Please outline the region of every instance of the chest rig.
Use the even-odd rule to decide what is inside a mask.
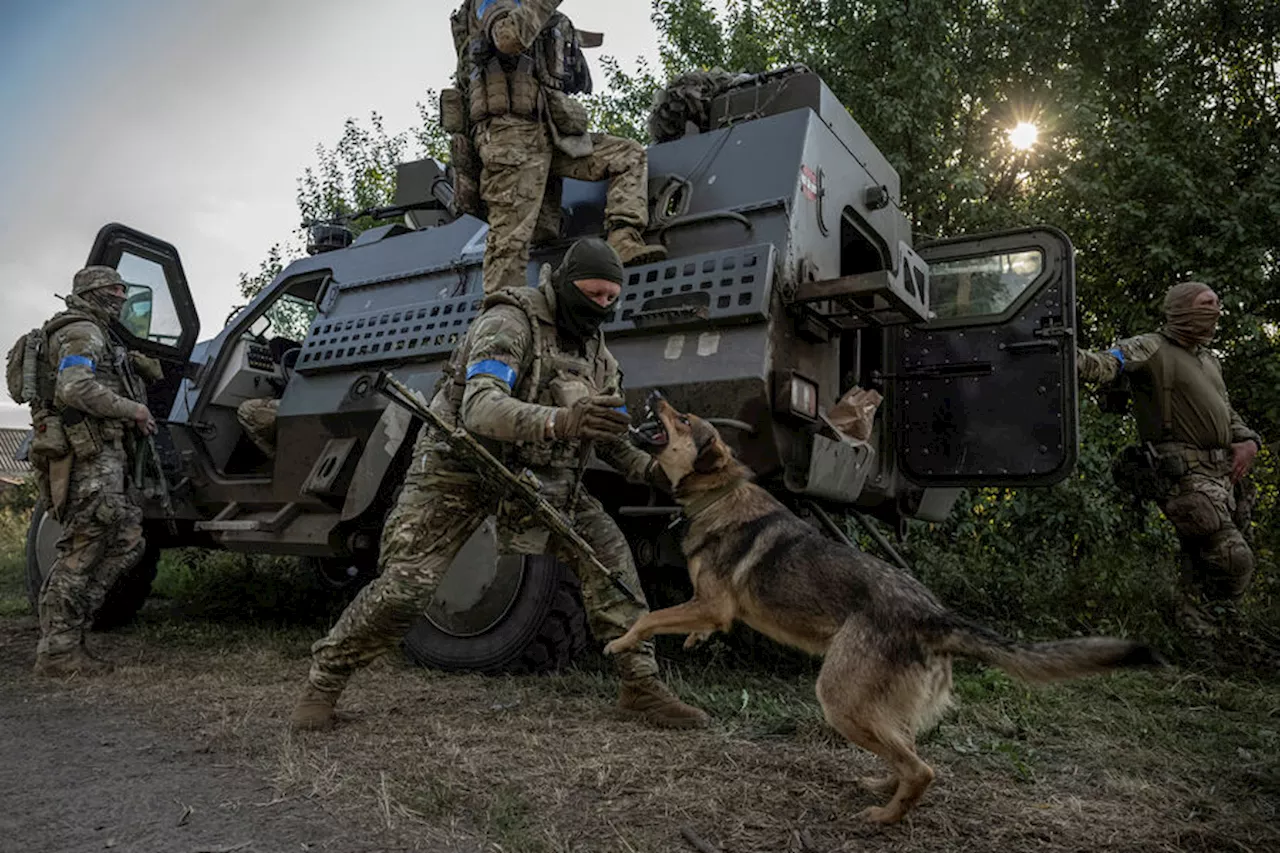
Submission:
[[[555,319],[555,308],[549,293],[548,270],[544,270],[542,287],[503,290],[488,296],[487,305],[506,304],[520,308],[530,325],[531,344],[527,362],[520,365],[512,397],[526,403],[552,407],[566,407],[586,396],[617,392],[619,383],[618,365],[599,332],[579,351],[561,345]],[[578,465],[581,446],[577,439],[563,439],[547,442],[518,442],[498,448],[494,452],[514,463],[530,467],[571,468]],[[447,398],[447,408],[455,418],[460,414],[466,383],[465,377],[471,346],[469,336],[451,358],[441,378]]]

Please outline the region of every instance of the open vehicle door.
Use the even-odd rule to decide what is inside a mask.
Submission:
[[[128,285],[126,301],[119,326],[128,347],[158,359],[164,368],[164,378],[148,388],[148,405],[157,417],[165,417],[171,409],[199,333],[199,321],[178,252],[171,244],[118,223],[110,223],[99,231],[87,261],[87,265],[103,265],[116,268]]]
[[[892,390],[896,417],[895,441],[899,466],[906,478],[926,486],[1005,486],[1053,484],[1069,474],[1077,459],[1078,421],[1074,334],[1075,329],[1073,247],[1065,233],[1043,227],[941,241],[917,250],[930,266],[930,321],[898,328],[894,333]]]

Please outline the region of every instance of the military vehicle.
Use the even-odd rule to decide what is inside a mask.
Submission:
[[[917,244],[902,206],[899,175],[817,74],[796,71],[755,77],[713,99],[705,125],[648,149],[653,220],[650,234],[669,249],[667,261],[629,268],[617,311],[604,328],[624,371],[629,409],[639,413],[650,390],[658,387],[675,406],[713,419],[762,484],[840,536],[830,517],[859,513],[901,530],[907,519],[943,520],[963,486],[1048,485],[1071,472],[1077,455],[1073,248],[1066,234],[1047,226]],[[158,437],[173,506],[171,520],[154,494],[145,505],[150,551],[133,577],[122,579],[100,621],[129,619],[147,594],[159,549],[180,545],[298,556],[334,585],[360,586],[375,572],[380,530],[408,463],[418,424],[373,389],[381,369],[430,397],[441,368],[479,310],[486,223],[451,211],[449,175],[433,159],[401,165],[393,221],[355,235],[338,225],[317,225],[308,257],[291,263],[211,340],[197,342],[199,323],[176,247],[117,223],[102,228],[87,261],[116,267],[131,283],[130,344],[164,362],[167,379],[149,391],[151,408],[166,418]],[[576,579],[550,557],[497,554],[492,519],[467,543],[404,645],[412,659],[445,670],[538,671],[565,664],[587,640]],[[584,476],[629,537],[646,590],[683,575],[674,505],[663,493],[631,485],[593,459]],[[605,185],[566,180],[562,187],[562,239],[535,248],[527,276],[533,285],[541,264],[556,263],[572,238],[601,233]],[[884,393],[869,442],[851,441],[827,424],[826,411],[855,385]],[[279,398],[277,454],[270,460],[247,439],[235,413],[242,400]],[[36,508],[27,555],[33,591],[49,568],[58,525]]]

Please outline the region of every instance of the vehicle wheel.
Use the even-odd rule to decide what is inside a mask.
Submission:
[[[132,621],[149,595],[157,570],[160,553],[155,537],[148,535],[146,549],[137,564],[127,573],[120,578],[108,593],[92,624],[93,630],[108,630],[122,626]],[[26,542],[26,588],[32,612],[37,614],[40,591],[56,557],[56,543],[62,532],[62,526],[46,513],[43,501],[38,501],[33,511]]]
[[[487,519],[462,549],[441,582],[425,616],[413,625],[403,641],[408,657],[422,665],[447,671],[524,674],[550,672],[566,666],[586,647],[589,634],[579,584],[571,571],[549,556],[498,555],[493,518]]]

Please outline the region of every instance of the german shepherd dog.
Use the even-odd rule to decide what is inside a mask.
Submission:
[[[949,706],[953,654],[990,664],[1026,681],[1043,682],[1108,672],[1120,668],[1164,665],[1158,653],[1143,644],[1109,637],[1088,637],[1024,645],[1015,643],[946,609],[921,582],[890,564],[827,538],[750,480],[752,472],[736,459],[713,426],[694,415],[680,413],[656,393],[649,399],[649,421],[633,429],[632,440],[652,454],[670,480],[688,523],[682,546],[695,593],[690,601],[643,615],[625,635],[606,645],[607,655],[622,651],[656,634],[687,634],[686,649],[739,620],[774,640],[825,658],[815,688],[826,721],[852,742],[880,756],[891,769],[887,777],[860,781],[880,796],[894,795],[885,807],[870,807],[859,816],[876,823],[896,823],[917,804],[935,776],[934,771],[915,754],[915,733],[936,723]]]

